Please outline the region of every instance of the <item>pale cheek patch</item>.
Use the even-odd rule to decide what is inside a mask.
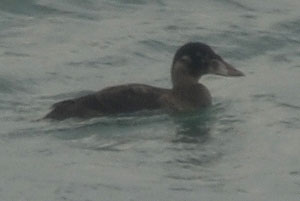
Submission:
[[[181,61],[188,63],[191,63],[191,58],[190,57],[185,55],[186,56],[181,57]]]

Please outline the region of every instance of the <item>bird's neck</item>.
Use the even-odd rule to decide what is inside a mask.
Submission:
[[[192,86],[194,86],[198,84],[198,79],[191,77],[193,76],[178,75],[174,75],[176,76],[172,76],[173,91],[174,90],[179,90],[189,88]]]
[[[173,86],[172,91],[173,96],[178,100],[185,102],[193,106],[197,106],[208,105],[211,103],[211,97],[209,92],[205,86],[199,83],[198,82],[200,78],[200,76],[195,77],[191,75],[188,71],[188,68],[182,62],[178,62],[173,65],[171,73]]]
[[[191,75],[190,74],[188,71],[188,67],[187,67],[185,62],[175,62],[172,67],[171,74],[172,82],[173,86],[173,90],[181,90],[185,88],[190,88],[190,87],[198,84],[198,81],[200,77],[196,77]]]
[[[189,75],[187,75],[183,73],[184,74],[176,74],[172,76],[172,81],[173,85],[172,92],[174,96],[181,100],[191,102],[189,101],[194,101],[195,98],[199,92],[199,88],[201,84],[198,83],[198,79],[196,79]]]
[[[207,88],[203,85],[199,83],[188,83],[190,84],[185,83],[184,85],[176,86],[178,85],[173,86],[172,92],[173,96],[175,99],[192,107],[196,107],[205,106],[211,105],[211,97],[210,93]]]

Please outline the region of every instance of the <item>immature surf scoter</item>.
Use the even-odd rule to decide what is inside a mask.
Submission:
[[[198,82],[201,76],[207,74],[213,74],[225,76],[243,76],[245,75],[226,62],[207,45],[199,42],[191,42],[184,45],[178,49],[174,57],[171,69],[172,87],[171,89],[160,88],[143,84],[130,84],[114,86],[105,88],[95,93],[77,98],[62,101],[54,104],[52,111],[45,116],[45,118],[61,120],[73,117],[80,118],[86,118],[114,114],[133,112],[141,110],[145,110],[164,109],[174,111],[178,111],[191,110],[211,105],[211,96],[207,88]]]

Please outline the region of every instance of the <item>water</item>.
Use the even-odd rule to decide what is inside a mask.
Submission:
[[[0,200],[27,201],[59,201],[63,200],[78,201],[114,200],[131,201],[234,200],[265,201],[300,200],[300,161],[299,157],[300,127],[300,57],[299,0],[252,0],[203,0],[199,1],[159,0],[154,1],[138,0],[51,0],[0,0],[0,196]],[[204,76],[201,80],[210,90],[215,101],[212,107],[201,111],[173,116],[157,113],[147,113],[97,118],[83,121],[69,120],[61,122],[35,121],[47,113],[54,102],[98,90],[106,86],[131,82],[144,83],[164,87],[170,87],[169,67],[176,48],[188,41],[201,41],[209,44],[228,61],[247,74],[244,78],[228,78],[213,76]]]

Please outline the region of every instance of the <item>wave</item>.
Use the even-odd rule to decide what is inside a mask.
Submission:
[[[92,12],[88,12],[93,8],[92,4],[91,6],[84,6],[82,4],[78,4],[78,6],[72,6],[73,4],[64,3],[58,2],[54,2],[43,4],[40,3],[35,0],[0,0],[0,11],[7,12],[16,15],[20,15],[32,17],[46,17],[50,15],[51,15],[55,16],[60,15],[78,18],[85,19],[95,19],[96,17]],[[86,8],[90,9],[87,12]],[[78,8],[76,10],[76,7],[80,7]],[[87,5],[87,3],[83,4]]]
[[[25,90],[22,86],[18,84],[18,82],[13,79],[7,78],[5,78],[0,75],[0,93],[12,93],[16,91],[23,91]]]

